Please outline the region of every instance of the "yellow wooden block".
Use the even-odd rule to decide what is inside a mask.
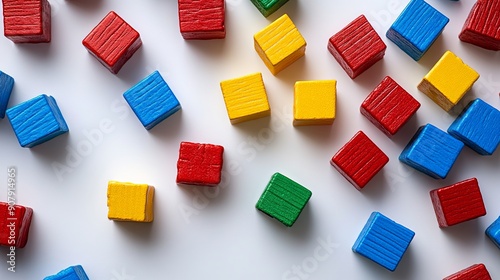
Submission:
[[[229,118],[232,124],[234,124],[259,118],[271,115],[270,114],[270,109],[261,73],[256,73],[245,76],[229,80],[223,81],[220,84],[226,107]]]
[[[306,47],[306,42],[292,21],[287,14],[285,14],[254,35],[254,47],[259,55],[273,75],[275,75],[304,55]]]
[[[108,218],[117,221],[151,222],[154,220],[153,210],[154,187],[144,184],[137,184],[126,182],[109,181],[108,184],[107,194]]]
[[[332,124],[335,118],[336,110],[336,80],[319,80],[317,81],[299,81],[295,83],[294,92],[294,116],[293,125],[295,126],[308,125],[328,125]]]
[[[445,53],[423,79],[418,86],[419,90],[427,95],[436,103],[446,111],[450,111],[457,104],[473,85],[479,77],[479,75],[476,71],[466,64],[458,57],[450,51],[446,51]]]

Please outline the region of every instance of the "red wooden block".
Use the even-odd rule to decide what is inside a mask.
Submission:
[[[477,178],[471,178],[446,187],[441,188],[430,191],[431,198],[438,222],[440,227],[447,227],[479,217],[486,215],[486,211],[478,183]]]
[[[413,116],[420,106],[420,103],[391,78],[387,75],[383,80],[367,97],[361,105],[360,110],[363,115],[388,136],[392,136]]]
[[[108,70],[115,74],[119,71],[126,62],[140,47],[142,43],[139,33],[127,23],[118,15],[113,10],[105,16],[105,17],[84,39],[82,43],[92,55],[96,57]]]
[[[49,2],[46,0],[2,0],[3,4],[4,28],[4,35],[15,43],[35,43],[50,42],[51,38],[51,10]]]
[[[178,0],[178,7],[180,31],[184,39],[220,39],[225,38],[226,33],[225,28],[225,4],[224,0],[205,0],[201,1],[197,0]]]
[[[358,131],[353,138],[340,149],[332,158],[330,162],[345,178],[359,190],[361,190],[383,167],[390,160],[362,131]]]
[[[471,10],[468,17],[465,22],[459,37],[460,40],[476,45],[483,48],[496,51],[500,50],[500,0],[478,0]]]
[[[484,264],[480,263],[482,264],[475,264],[469,267],[458,272],[443,278],[443,280],[490,280],[492,279],[489,273]]]
[[[7,246],[14,246],[18,248],[24,248],[28,240],[28,236],[33,213],[33,209],[19,205],[9,206],[8,203],[0,202],[0,245]]]
[[[328,49],[349,76],[353,79],[369,68],[378,61],[382,59],[385,53],[386,46],[380,37],[373,28],[364,15],[361,15],[329,39]]]
[[[221,174],[223,162],[223,154],[224,148],[218,145],[194,143],[188,142],[180,142],[179,158],[177,164],[177,183],[194,185],[215,186],[219,184],[221,180]]]

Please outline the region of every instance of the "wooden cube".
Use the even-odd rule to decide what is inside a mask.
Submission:
[[[450,51],[446,51],[445,53],[429,72],[425,76],[418,86],[419,90],[424,93],[443,109],[448,112],[455,106],[470,89],[480,76],[476,71],[466,64],[458,57]]]
[[[71,266],[61,271],[55,275],[49,276],[44,278],[44,280],[89,280],[89,279],[81,265],[74,265],[76,266]]]
[[[359,190],[360,190],[386,165],[389,160],[385,153],[381,150],[362,131],[358,131],[332,158],[330,162],[332,166],[336,168],[347,180]]]
[[[223,146],[217,145],[197,143],[187,142],[181,142],[179,152],[179,157],[177,163],[177,177],[176,182],[179,184],[184,184],[206,186],[217,186],[221,181],[221,174],[223,166],[223,154],[224,150]]]
[[[371,260],[389,270],[394,271],[397,267],[410,244],[415,234],[413,231],[400,224],[399,224],[378,212],[373,212],[361,232],[352,248],[353,251]]]
[[[262,14],[263,16],[267,17],[276,11],[282,6],[289,1],[287,0],[251,0],[251,1],[257,8]]]
[[[473,150],[482,155],[492,155],[500,143],[500,111],[478,98],[469,103],[469,104],[449,127],[448,129],[448,133],[463,142]]]
[[[444,280],[490,280],[492,279],[489,273],[484,264],[480,263],[482,264],[475,264],[471,266],[453,274],[442,279]]]
[[[4,119],[5,115],[5,114],[8,104],[12,91],[14,84],[14,79],[10,76],[1,71],[0,72],[0,118]]]
[[[485,233],[500,250],[500,217],[499,217],[486,229]]]
[[[382,81],[367,97],[363,102],[360,108],[361,113],[378,128],[387,135],[390,136],[394,135],[416,112],[420,108],[420,103],[389,76],[386,76]]]
[[[178,8],[180,32],[184,39],[188,40],[193,39],[220,39],[225,38],[226,33],[225,26],[225,4],[224,0],[205,0],[201,1],[197,0],[178,0]]]
[[[108,184],[107,195],[108,219],[116,221],[145,222],[152,222],[154,219],[154,212],[153,208],[154,204],[154,187],[146,184],[136,184],[128,182],[109,181]]]
[[[16,43],[43,43],[51,41],[51,9],[49,1],[45,0],[2,0],[3,5],[4,27],[4,36]]]
[[[54,98],[43,94],[12,107],[7,110],[6,114],[21,146],[31,148],[45,142],[69,131],[68,127]]]
[[[128,90],[123,95],[125,99],[141,122],[144,127],[148,130],[152,128],[171,115],[181,109],[181,105],[168,85],[158,71],[155,71]]]
[[[386,46],[385,44],[364,15],[361,15],[329,39],[328,48],[330,52],[349,76],[353,79],[362,73],[384,57],[385,54]]]
[[[470,12],[468,17],[465,22],[459,37],[460,40],[486,49],[496,51],[500,50],[500,0],[478,0],[474,5]]]
[[[286,226],[291,228],[297,219],[312,195],[311,191],[287,177],[279,173],[275,173],[271,178],[271,179],[257,203],[256,208],[271,217],[278,220]]]
[[[270,115],[270,108],[266,92],[261,73],[255,73],[249,75],[221,82],[220,85],[227,111],[231,124],[235,124],[268,116]]]
[[[332,124],[335,118],[336,108],[336,80],[319,80],[317,81],[299,81],[295,83],[294,90],[294,116],[293,125],[297,126],[304,125],[328,125]]]
[[[28,237],[33,214],[33,210],[31,208],[16,204],[12,204],[10,205],[6,202],[0,202],[0,245],[9,247],[14,246],[17,248],[24,248],[28,241]]]
[[[83,40],[82,43],[91,54],[112,73],[117,74],[122,67],[140,47],[142,43],[139,33],[126,22],[117,14],[113,11],[110,11],[104,18]]]
[[[255,49],[273,75],[277,74],[284,69],[303,56],[304,56],[306,48],[306,42],[292,21],[287,14],[285,14],[254,35],[254,45]]]
[[[437,179],[444,179],[448,174],[464,146],[464,144],[450,135],[436,127],[428,123],[427,125],[421,126],[399,156],[399,160],[421,172]]]

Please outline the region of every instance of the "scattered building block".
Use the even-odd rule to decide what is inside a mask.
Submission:
[[[394,271],[397,267],[403,256],[410,244],[415,234],[413,231],[400,224],[399,224],[378,212],[373,212],[361,232],[352,248],[353,251],[371,260],[389,270]]]
[[[430,124],[424,126],[421,126],[399,156],[399,160],[421,172],[437,179],[440,178],[445,179],[463,148],[464,144],[445,132]]]
[[[416,61],[420,60],[420,59],[439,36],[449,21],[448,18],[426,2],[422,0],[411,0],[410,2],[389,29],[386,34],[387,38],[394,42],[397,46]]]
[[[136,184],[127,182],[109,181],[108,184],[107,195],[108,219],[116,221],[147,222],[152,222],[154,219],[154,213],[153,209],[154,203],[154,187],[146,184]]]
[[[360,108],[361,113],[378,128],[387,135],[390,136],[394,135],[416,112],[420,108],[420,103],[389,76],[386,76],[382,81],[367,97],[362,104]]]
[[[329,39],[328,49],[347,74],[353,79],[362,73],[384,57],[386,48],[385,44],[364,15],[361,15]]]
[[[466,64],[458,57],[450,51],[446,51],[445,53],[429,72],[425,76],[418,86],[418,89],[432,99],[435,103],[448,112],[457,104],[473,85],[479,77],[479,75],[476,71]]]
[[[110,11],[104,18],[83,40],[82,43],[89,52],[110,71],[116,75],[122,67],[129,59],[140,47],[142,43],[139,33],[126,22],[117,14],[113,11]]]
[[[23,206],[16,204],[14,205],[10,205],[6,202],[0,202],[0,245],[9,247],[14,246],[17,248],[24,248],[27,243],[28,239],[29,231],[33,214],[33,210],[31,208]]]
[[[486,234],[493,242],[499,249],[500,247],[500,217],[498,217],[486,230],[485,232]]]
[[[220,183],[223,164],[223,154],[224,150],[223,146],[218,145],[197,143],[185,142],[181,142],[177,164],[177,177],[176,182],[180,184],[198,185],[205,186],[216,186]]]
[[[255,49],[273,75],[277,74],[284,69],[303,56],[304,56],[307,44],[303,37],[287,14],[285,14],[254,35],[254,45]]]
[[[257,203],[256,208],[271,217],[278,220],[286,226],[291,227],[297,219],[312,195],[312,192],[303,186],[283,175],[279,173],[274,173],[271,179]]]
[[[486,215],[486,211],[478,183],[477,178],[471,178],[452,185],[430,191],[431,198],[438,222],[440,227],[447,227]]]
[[[7,110],[6,114],[16,135],[21,146],[30,148],[43,143],[53,138],[69,131],[68,127],[54,98],[43,94],[12,107]]]
[[[128,90],[123,95],[125,99],[128,103],[145,128],[149,130],[171,115],[181,109],[181,105],[168,85],[158,71],[155,71]]]
[[[478,98],[470,102],[466,108],[462,112],[450,126],[448,129],[448,133],[463,142],[472,149],[478,153],[484,155],[492,155],[500,143],[500,111]]]
[[[266,92],[261,73],[256,73],[230,80],[222,81],[220,84],[228,115],[231,123],[235,124],[268,116],[270,115],[270,108]]]
[[[475,264],[469,267],[458,272],[443,278],[443,280],[490,280],[492,279],[489,273],[484,264],[480,263],[482,264]]]
[[[359,190],[361,190],[387,163],[389,159],[385,153],[381,150],[362,131],[358,131],[332,158],[330,162],[332,166],[336,168],[345,178]]]
[[[336,80],[319,80],[317,81],[299,81],[295,83],[294,90],[294,116],[293,125],[297,126],[304,125],[328,125],[332,124],[335,118],[336,108]]]
[[[274,13],[276,11],[282,6],[289,1],[287,0],[251,0],[251,1],[257,8],[261,13],[263,16],[267,17]]]
[[[187,40],[194,39],[220,39],[225,38],[226,33],[225,26],[225,4],[224,0],[206,0],[202,1],[196,0],[178,0],[178,8],[180,31],[183,38]]]
[[[49,1],[45,0],[2,0],[3,5],[4,27],[4,36],[16,43],[43,43],[51,41],[51,9]]]
[[[81,265],[74,265],[76,266],[71,266],[61,271],[55,275],[49,276],[44,278],[44,280],[89,280],[89,279]]]
[[[11,94],[14,84],[14,80],[12,77],[1,71],[0,72],[0,118],[4,119],[5,115],[5,114]]]
[[[480,0],[476,2],[471,10],[469,15],[465,22],[459,37],[460,40],[464,42],[470,43],[483,48],[496,51],[500,50],[500,0]]]

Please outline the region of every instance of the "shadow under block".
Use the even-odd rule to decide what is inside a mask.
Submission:
[[[295,83],[294,90],[294,105],[293,109],[294,115],[293,124],[294,126],[307,125],[328,125],[332,124],[335,118],[336,108],[336,80],[318,80],[316,81],[299,81]]]
[[[254,45],[255,49],[273,75],[277,74],[284,69],[303,56],[304,56],[307,43],[292,21],[287,14],[285,14],[254,35]]]
[[[459,37],[460,40],[486,49],[496,51],[500,50],[500,0],[478,0],[471,10],[468,17],[465,22]]]
[[[251,1],[257,8],[261,13],[263,16],[267,17],[269,16],[276,11],[282,6],[289,1],[287,0],[251,0]]]
[[[387,38],[393,42],[402,50],[417,62],[421,58],[439,36],[449,21],[448,18],[423,0],[411,0],[410,2],[389,29],[386,34]]]
[[[399,156],[399,160],[421,172],[430,176],[436,179],[444,179],[448,174],[464,146],[463,143],[445,132],[430,124],[420,127]]]
[[[53,138],[69,131],[66,123],[54,98],[43,94],[29,100],[7,109],[6,114],[21,146],[30,148],[43,143]]]
[[[139,33],[126,22],[117,14],[111,10],[104,18],[83,40],[82,42],[86,49],[102,64],[110,71],[116,75],[129,58],[141,47],[142,43]]]
[[[192,39],[220,39],[225,38],[226,33],[225,26],[225,0],[205,0],[201,1],[197,0],[178,0],[178,10],[180,31],[183,38],[187,40]]]
[[[382,81],[367,97],[363,102],[360,108],[361,115],[363,115],[378,128],[387,135],[390,136],[394,135],[403,125],[407,123],[420,107],[420,103],[389,76],[386,76]]]
[[[466,64],[458,57],[450,51],[446,51],[444,55],[440,59],[425,76],[418,86],[418,89],[432,99],[435,103],[448,112],[453,108],[472,87],[479,77],[479,75],[476,71]]]
[[[450,126],[448,129],[448,133],[464,143],[473,150],[482,155],[492,155],[500,143],[500,111],[478,98],[470,102],[467,106]]]
[[[205,186],[217,186],[221,180],[221,174],[223,166],[223,154],[224,150],[223,146],[218,145],[197,143],[185,142],[180,142],[179,157],[177,163],[177,175],[176,182],[180,184],[198,185]]]
[[[76,266],[71,266],[61,271],[55,275],[49,276],[44,278],[44,280],[89,280],[89,279],[81,265],[74,265]]]
[[[271,217],[278,220],[286,226],[291,227],[295,222],[312,195],[311,191],[280,173],[274,173],[271,179],[257,203],[256,208]]]
[[[478,183],[477,178],[471,178],[446,187],[441,188],[430,191],[430,195],[436,216],[440,227],[446,227],[451,226],[486,215],[486,211]]]
[[[154,219],[154,213],[153,209],[154,203],[154,187],[146,184],[136,184],[127,182],[109,181],[108,184],[107,195],[108,219],[119,221],[142,222],[152,222]]]
[[[51,41],[51,9],[49,1],[45,0],[2,0],[3,5],[4,27],[4,36],[16,43],[43,43]]]
[[[394,271],[397,267],[403,256],[410,244],[415,234],[413,231],[395,222],[382,214],[378,212],[373,212],[361,232],[352,248],[353,251],[371,260],[389,270]]]
[[[334,57],[351,79],[355,78],[384,57],[386,49],[386,45],[385,44],[364,15],[361,15],[329,39],[328,48],[329,51]]]
[[[14,79],[10,76],[1,71],[0,72],[0,118],[4,119],[5,115],[5,114],[8,104],[12,91],[14,84]]]
[[[18,204],[11,206],[6,202],[0,202],[0,245],[9,247],[14,246],[18,248],[23,248],[27,244],[29,232],[33,214],[33,210],[31,208],[19,205]]]
[[[453,274],[442,279],[444,280],[490,280],[492,279],[489,273],[484,264],[480,263],[482,264],[475,264],[471,266]]]
[[[152,128],[176,112],[181,109],[181,105],[168,85],[158,71],[155,71],[128,90],[123,95],[125,99],[136,115],[144,127],[148,130]]]
[[[486,229],[485,233],[498,248],[500,249],[500,217],[499,217]]]
[[[270,108],[266,92],[261,73],[255,73],[249,75],[221,82],[220,85],[227,111],[231,124],[235,124],[268,116],[270,115]]]

